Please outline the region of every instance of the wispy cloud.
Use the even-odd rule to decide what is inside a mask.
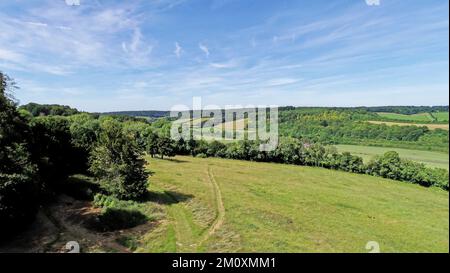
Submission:
[[[324,1],[317,5],[305,5],[306,1],[291,1],[288,7],[275,1],[268,1],[258,6],[250,5],[248,1],[218,0],[206,5],[184,0],[84,1],[78,7],[66,6],[63,1],[32,1],[0,1],[0,69],[5,70],[23,84],[23,101],[55,102],[69,103],[87,110],[166,109],[175,104],[189,101],[193,95],[200,95],[215,104],[234,103],[263,103],[327,105],[336,100],[336,104],[361,103],[366,94],[368,104],[385,100],[388,105],[390,100],[386,90],[407,90],[409,86],[414,92],[408,100],[409,104],[420,103],[427,96],[427,102],[441,102],[448,98],[448,4],[438,0],[420,1],[386,1],[376,8],[367,6],[364,1],[349,2],[345,1]],[[95,99],[106,98],[104,105],[99,106]],[[26,79],[33,79],[35,84],[29,84]],[[385,96],[378,98],[376,92]],[[239,13],[233,6],[239,6]]]
[[[175,47],[174,54],[178,57],[176,58],[180,58],[182,52],[182,48],[177,41],[176,43],[175,41]]]
[[[209,57],[210,53],[209,48],[205,45],[203,43],[199,43],[199,48],[203,53],[204,51],[205,56],[208,57]]]
[[[236,59],[232,59],[232,60],[224,62],[214,62],[210,63],[210,66],[214,68],[236,68],[239,64],[239,63]]]

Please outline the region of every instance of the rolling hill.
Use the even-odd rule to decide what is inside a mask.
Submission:
[[[143,237],[131,239],[138,243],[137,251],[142,252],[340,252],[366,252],[365,246],[368,241],[378,241],[382,252],[448,252],[449,228],[448,192],[373,177],[307,167],[217,159],[201,159],[189,157],[177,157],[173,160],[150,159],[149,167],[155,173],[151,180],[151,187],[155,194],[166,195],[172,202],[164,207],[167,219]]]

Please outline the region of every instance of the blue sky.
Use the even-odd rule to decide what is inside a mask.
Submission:
[[[80,0],[80,6],[69,6],[62,0],[9,0],[0,2],[0,69],[16,79],[20,87],[14,95],[22,104],[30,102],[67,104],[87,111],[99,111],[167,109],[176,104],[192,105],[192,96],[201,96],[204,104],[230,105],[360,106],[389,105],[449,105],[449,4],[447,0],[380,0],[380,5],[367,5],[365,0],[306,1],[296,0],[144,0],[140,1]]]

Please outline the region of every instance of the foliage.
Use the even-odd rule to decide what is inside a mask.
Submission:
[[[35,117],[40,116],[47,116],[51,115],[68,116],[80,113],[77,109],[67,106],[52,104],[44,104],[30,103],[25,105],[20,106],[20,109],[28,111],[31,115]]]
[[[121,123],[113,119],[104,119],[100,125],[100,131],[98,135],[98,141],[91,154],[90,161],[90,171],[98,178],[102,188],[112,195],[120,199],[137,199],[143,196],[147,191],[147,183],[148,174],[145,169],[145,162],[142,158],[142,150],[133,138],[126,134]]]
[[[22,228],[33,219],[37,208],[37,198],[36,167],[32,162],[30,157],[28,138],[29,128],[26,123],[26,120],[20,116],[15,107],[15,103],[11,100],[8,92],[14,87],[13,81],[7,76],[0,72],[0,224],[0,240],[8,236],[12,232]]]
[[[408,126],[389,126],[385,124],[373,124],[366,121],[381,119],[377,114],[361,110],[350,109],[342,110],[316,109],[314,111],[298,110],[284,111],[280,112],[279,130],[281,135],[291,137],[302,139],[307,139],[324,144],[352,144],[371,145],[409,148],[440,151],[444,151],[448,152],[448,146],[449,132],[441,129],[431,130],[426,127],[420,127],[412,125]]]
[[[139,211],[139,206],[135,202],[131,201],[124,201],[113,197],[100,194],[96,194],[94,198],[94,205],[102,208],[102,213],[98,217],[94,223],[90,223],[90,227],[102,231],[112,231],[116,230],[121,229],[131,228],[141,224],[144,224],[148,219],[144,214]]]
[[[72,160],[76,159],[69,126],[69,122],[66,118],[59,116],[44,116],[35,118],[30,121],[31,135],[31,146],[32,160],[37,163],[42,189],[46,192],[61,190],[62,185],[70,174],[75,172],[76,167],[76,163]]]
[[[175,150],[182,150],[186,149],[188,154],[199,157],[217,157],[253,161],[273,162],[280,163],[320,167],[354,173],[364,173],[376,176],[428,186],[435,186],[448,190],[448,171],[440,169],[434,169],[426,167],[425,165],[408,160],[400,159],[399,155],[395,152],[388,152],[384,155],[375,159],[366,165],[361,157],[353,155],[347,152],[339,153],[336,148],[322,145],[317,143],[290,138],[281,138],[279,144],[275,150],[268,152],[259,152],[259,143],[255,141],[242,141],[225,144],[216,142],[210,142],[190,140],[191,144]]]
[[[436,186],[448,190],[448,184],[449,176],[447,170],[441,169],[434,169],[425,167],[425,164],[414,162],[410,160],[401,159],[397,152],[391,151],[377,157],[368,164],[367,169],[368,174],[379,176],[396,180],[405,181],[429,187],[432,186]]]

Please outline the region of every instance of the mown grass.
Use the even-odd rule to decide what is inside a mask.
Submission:
[[[359,156],[363,158],[364,162],[368,162],[374,157],[378,155],[382,155],[389,151],[395,151],[399,154],[401,158],[409,159],[418,162],[426,164],[427,166],[440,168],[449,169],[449,155],[446,153],[427,151],[407,149],[397,148],[377,147],[373,146],[349,145],[335,145],[339,152],[350,152],[351,154]]]
[[[409,115],[393,113],[389,113],[379,112],[377,114],[382,117],[384,118],[401,121],[405,121],[422,122],[430,122],[434,120],[432,116],[428,113],[421,113]]]
[[[390,126],[412,126],[423,127],[427,127],[432,130],[438,129],[449,130],[449,124],[422,124],[418,123],[402,122],[397,122],[379,121],[368,121],[369,123],[376,124],[384,124]]]
[[[192,197],[181,202],[166,203],[167,217],[156,229],[146,234],[137,250],[141,252],[343,252],[366,252],[365,246],[368,241],[378,241],[382,252],[449,252],[449,205],[448,192],[441,190],[368,176],[308,167],[218,159],[203,159],[188,157],[176,157],[176,160],[149,159],[149,167],[156,173],[151,179],[151,189],[162,193],[169,190]],[[217,206],[213,188],[208,173],[209,169],[220,189],[225,210],[224,224],[204,240],[205,233],[217,218]]]
[[[436,112],[431,114],[438,120],[436,121],[443,122],[448,122],[449,120],[449,112]]]

